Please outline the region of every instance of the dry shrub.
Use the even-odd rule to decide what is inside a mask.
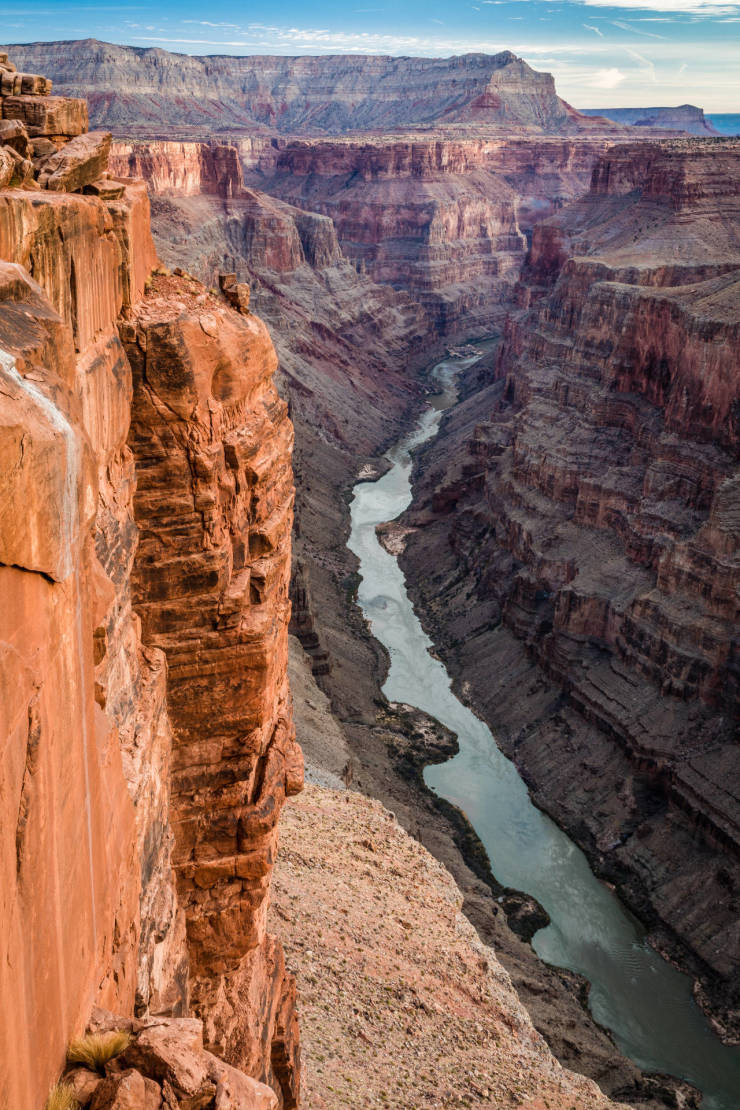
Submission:
[[[128,1046],[131,1040],[130,1034],[122,1031],[88,1034],[71,1042],[68,1049],[67,1056],[68,1063],[83,1066],[102,1073],[106,1063],[124,1051]]]
[[[75,1097],[72,1087],[63,1082],[58,1082],[50,1091],[45,1106],[45,1110],[80,1110],[79,1103]]]

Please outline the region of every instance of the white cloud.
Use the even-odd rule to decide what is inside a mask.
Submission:
[[[584,82],[592,88],[603,89],[614,89],[626,79],[626,75],[619,68],[613,67],[606,69],[600,69],[594,72],[590,81]]]
[[[595,26],[583,23],[582,26],[586,29],[592,31],[602,38],[604,37],[604,33],[599,29]]]

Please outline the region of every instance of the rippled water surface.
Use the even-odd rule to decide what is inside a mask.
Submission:
[[[465,362],[441,362],[434,372],[441,390],[421,417],[415,430],[387,454],[393,467],[376,483],[362,482],[354,487],[350,549],[360,558],[359,602],[376,636],[389,650],[391,665],[384,692],[388,699],[413,705],[432,715],[457,734],[461,750],[450,762],[426,768],[425,779],[432,789],[464,810],[488,852],[494,874],[501,883],[532,894],[550,914],[551,924],[536,934],[533,947],[545,961],[584,974],[591,983],[590,1005],[597,1020],[611,1030],[620,1048],[644,1069],[681,1076],[703,1091],[705,1110],[740,1110],[740,1049],[728,1048],[717,1039],[691,996],[691,980],[662,959],[646,942],[644,929],[613,892],[594,876],[582,851],[544,814],[534,806],[514,765],[500,752],[488,727],[455,697],[444,665],[429,654],[431,644],[414,613],[397,560],[379,545],[374,527],[399,515],[410,503],[411,450],[437,433],[442,412],[455,401],[454,375]]]

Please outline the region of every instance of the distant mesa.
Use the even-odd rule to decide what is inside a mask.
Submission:
[[[581,113],[590,116],[605,117],[619,124],[670,130],[677,130],[700,136],[721,134],[706,117],[702,108],[692,105],[686,104],[675,107],[623,108],[606,108],[578,109]]]

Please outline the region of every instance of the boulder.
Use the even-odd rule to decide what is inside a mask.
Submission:
[[[182,1105],[187,1105],[190,1110],[195,1110],[212,1098],[215,1092],[215,1085],[208,1079],[207,1058],[202,1046],[202,1033],[186,1026],[199,1026],[199,1023],[176,1022],[171,1025],[155,1026],[144,1030],[119,1058],[121,1065],[135,1067],[162,1082],[166,1080],[172,1085]]]
[[[42,188],[64,192],[76,192],[98,180],[107,167],[111,141],[110,132],[94,131],[75,137],[59,150],[49,156],[39,167],[38,180]]]
[[[13,158],[11,148],[0,147],[0,188],[4,188],[9,185],[13,177],[15,170],[15,159]]]
[[[278,1102],[274,1091],[269,1087],[246,1075],[215,1057],[211,1057],[209,1068],[209,1076],[216,1084],[215,1110],[277,1110]]]
[[[0,145],[11,147],[24,157],[28,157],[30,147],[28,135],[24,124],[19,120],[4,120],[0,119]]]
[[[78,1103],[84,1108],[90,1103],[97,1089],[103,1081],[98,1073],[83,1067],[77,1067],[65,1074],[64,1082],[70,1086]]]
[[[238,282],[235,273],[222,274],[219,275],[219,283],[221,291],[232,306],[239,312],[245,315],[249,315],[250,287],[248,284]]]
[[[118,1075],[111,1076],[101,1081],[94,1094],[90,1106],[90,1110],[160,1110],[162,1103],[162,1094],[158,1084],[132,1069]]]
[[[23,73],[19,75],[21,80],[21,93],[25,95],[35,95],[46,96],[50,95],[52,87],[52,82],[47,78],[40,75]]]
[[[30,141],[30,146],[31,156],[35,161],[40,161],[55,153],[59,148],[59,146],[46,137],[38,137]]]
[[[33,181],[33,176],[34,166],[32,161],[23,157],[24,156],[11,146],[2,148],[8,152],[13,163],[13,170],[10,182],[13,185],[26,185],[26,183]]]
[[[124,183],[108,178],[101,178],[98,180],[90,183],[84,186],[82,191],[86,194],[96,196],[101,199],[107,201],[120,199],[126,189]]]

